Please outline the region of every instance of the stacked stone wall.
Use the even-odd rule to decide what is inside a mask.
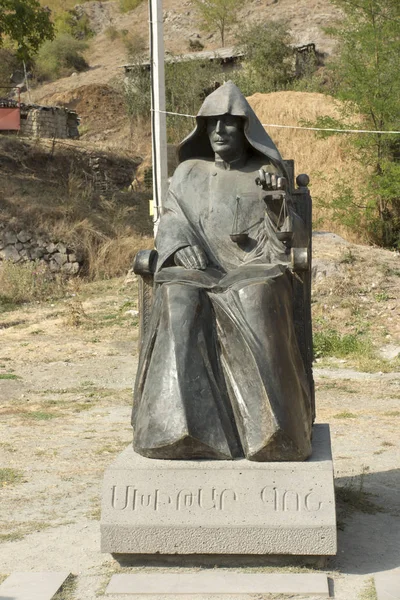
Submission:
[[[60,139],[71,138],[75,138],[79,137],[78,126],[78,118],[76,114],[65,109],[56,107],[52,108],[37,107],[39,108],[30,107],[27,109],[21,108],[21,126],[20,135],[27,137],[44,138],[55,138]]]
[[[60,242],[55,243],[43,236],[35,235],[25,230],[15,231],[4,229],[0,233],[0,264],[2,260],[8,260],[14,263],[22,263],[28,261],[38,261],[46,264],[52,273],[63,273],[67,275],[75,275],[79,272],[83,262],[83,257],[77,252],[67,247],[64,243]]]

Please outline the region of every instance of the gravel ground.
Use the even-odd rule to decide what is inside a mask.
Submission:
[[[131,311],[135,308],[134,292],[123,287],[120,281],[92,287],[83,298],[81,326],[67,326],[70,301],[63,300],[50,304],[24,306],[14,311],[0,314],[0,408],[2,413],[0,450],[1,486],[1,542],[0,574],[6,575],[14,571],[67,570],[77,576],[75,586],[64,598],[91,600],[102,597],[112,574],[122,570],[111,556],[100,554],[100,488],[104,471],[113,459],[131,441],[130,416],[131,391],[136,369],[137,322]],[[400,373],[361,373],[351,368],[324,365],[315,369],[318,422],[330,422],[331,428],[336,484],[352,491],[352,502],[338,502],[339,546],[337,557],[330,560],[326,572],[332,579],[332,589],[338,600],[359,600],[374,573],[391,570],[400,566],[400,539],[398,491],[400,487],[399,452],[399,409]]]

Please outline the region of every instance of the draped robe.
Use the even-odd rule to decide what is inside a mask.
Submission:
[[[188,159],[181,163],[174,174],[164,206],[156,240],[158,255],[151,322],[142,346],[135,387],[133,413],[134,449],[146,457],[172,459],[231,459],[242,457],[259,461],[281,461],[304,460],[310,455],[312,418],[311,395],[294,329],[292,277],[284,244],[277,239],[273,213],[268,211],[255,182],[258,170],[266,161],[265,157],[251,155],[231,166],[206,159]],[[183,247],[199,245],[207,255],[208,265],[204,271],[174,266],[174,253]],[[293,246],[306,246],[304,224],[292,210],[290,216],[294,232]],[[249,233],[248,241],[241,246],[229,238],[234,225]],[[276,168],[270,164],[266,168],[271,172]]]

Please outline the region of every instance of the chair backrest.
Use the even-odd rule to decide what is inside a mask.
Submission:
[[[312,370],[313,354],[312,324],[311,309],[311,266],[312,244],[312,199],[308,187],[309,179],[307,175],[300,175],[294,180],[294,160],[285,161],[289,177],[289,187],[295,211],[302,219],[306,227],[308,241],[309,269],[295,274],[293,280],[294,304],[293,302],[294,322],[297,340],[305,368],[308,381],[311,393],[313,421],[315,418],[315,390]]]

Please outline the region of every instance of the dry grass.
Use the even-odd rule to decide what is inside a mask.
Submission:
[[[352,158],[346,136],[341,134],[323,139],[319,138],[315,132],[290,129],[281,129],[273,127],[266,127],[267,131],[277,145],[284,159],[294,159],[295,163],[296,174],[303,173],[309,174],[311,180],[310,189],[314,201],[313,214],[314,222],[318,228],[343,234],[348,234],[345,228],[340,229],[337,224],[333,224],[326,213],[319,205],[321,198],[325,201],[330,199],[340,176],[352,181],[356,188],[362,177],[362,170],[359,163]],[[268,94],[257,93],[247,99],[263,124],[277,124],[301,126],[303,121],[314,121],[318,116],[327,115],[334,118],[339,116],[338,105],[332,97],[317,93],[285,91]]]
[[[61,276],[54,276],[43,263],[37,261],[18,264],[14,264],[9,261],[4,261],[1,266],[0,273],[0,312],[2,312],[2,307],[14,304],[20,304],[24,302],[41,301],[51,298],[55,298],[62,297],[65,292],[65,282]]]
[[[367,246],[334,244],[324,241],[323,237],[315,236],[313,242],[314,258],[334,268],[329,276],[318,276],[313,283],[313,330],[317,337],[321,335],[321,342],[344,342],[348,350],[355,351],[342,356],[350,366],[357,357],[357,366],[368,371],[382,371],[399,370],[399,359],[384,360],[380,357],[379,348],[392,344],[396,345],[400,335],[400,324],[398,303],[400,278],[397,274],[398,255],[391,251]],[[334,336],[331,332],[337,332],[340,337]],[[329,345],[335,350],[335,343]],[[382,297],[389,298],[383,301]]]
[[[138,160],[116,154],[92,153],[73,145],[41,143],[25,142],[4,137],[0,142],[0,158],[4,159],[5,167],[0,174],[0,183],[4,199],[0,220],[15,229],[22,228],[45,234],[53,241],[62,241],[82,255],[84,259],[84,273],[91,278],[107,278],[125,273],[131,265],[133,257],[139,249],[152,246],[152,223],[148,213],[148,193],[131,192],[126,189],[105,197],[96,188],[96,175],[92,168],[93,158],[100,157],[105,166],[106,177],[114,183],[116,191],[129,185],[134,177]]]

